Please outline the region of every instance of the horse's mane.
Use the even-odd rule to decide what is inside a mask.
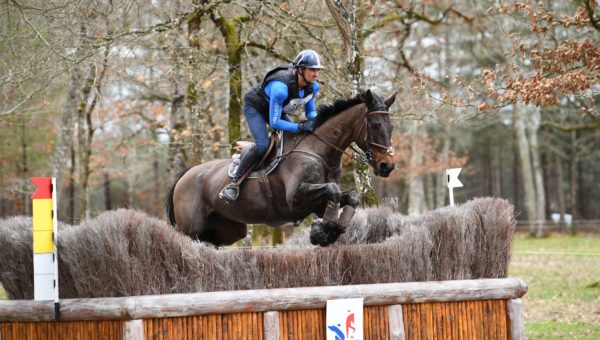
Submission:
[[[364,97],[361,92],[359,94],[351,98],[347,99],[340,99],[331,104],[325,104],[317,106],[317,116],[315,120],[315,124],[317,127],[321,125],[331,118],[342,112],[347,109],[356,105],[361,104],[365,102]]]

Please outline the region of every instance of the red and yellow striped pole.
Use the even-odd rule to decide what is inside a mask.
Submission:
[[[58,271],[58,261],[56,249],[57,229],[57,212],[56,183],[56,179],[48,177],[38,178],[30,178],[37,187],[37,189],[32,196],[33,216],[33,251],[34,273],[34,300],[55,300],[55,320],[59,318]]]

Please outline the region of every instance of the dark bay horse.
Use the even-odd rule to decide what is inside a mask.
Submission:
[[[341,172],[341,159],[345,149],[354,141],[364,152],[376,176],[387,177],[394,168],[393,151],[391,144],[392,126],[388,110],[395,100],[395,94],[386,100],[368,89],[351,99],[337,101],[333,104],[319,107],[315,132],[306,134],[284,134],[284,148],[281,163],[268,177],[268,189],[256,179],[247,179],[241,184],[239,196],[235,202],[228,204],[218,197],[218,193],[230,180],[227,171],[232,159],[213,160],[193,167],[182,173],[169,192],[166,205],[170,223],[180,231],[190,236],[217,245],[227,245],[244,238],[247,232],[247,224],[262,223],[272,226],[279,226],[285,223],[299,221],[314,212],[320,217],[333,213],[334,219],[313,222],[311,226],[311,243],[325,246],[334,242],[346,226],[337,224],[337,210],[326,210],[334,206],[343,207],[342,214],[347,224],[359,202],[358,195],[355,191],[341,192],[338,182]]]

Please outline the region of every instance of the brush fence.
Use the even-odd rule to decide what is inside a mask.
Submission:
[[[60,300],[60,322],[54,322],[54,301],[10,300],[0,301],[0,339],[271,339],[326,339],[326,302],[331,299],[364,298],[364,323],[365,339],[523,339],[524,335],[521,299],[528,287],[520,278],[470,280],[399,283],[236,291],[107,298],[85,298]]]

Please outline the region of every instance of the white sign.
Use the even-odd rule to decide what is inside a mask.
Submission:
[[[449,197],[450,205],[454,207],[454,203],[453,188],[458,187],[463,187],[463,185],[458,178],[458,176],[462,168],[454,168],[450,169],[446,169],[446,177],[447,185],[449,192]]]
[[[363,298],[356,298],[352,299],[327,300],[326,319],[326,328],[327,340],[345,340],[349,339],[362,340],[364,335],[363,326]]]
[[[463,185],[458,178],[459,173],[461,172],[462,168],[451,168],[453,169],[448,169],[446,170],[447,180],[447,188],[463,187]]]

